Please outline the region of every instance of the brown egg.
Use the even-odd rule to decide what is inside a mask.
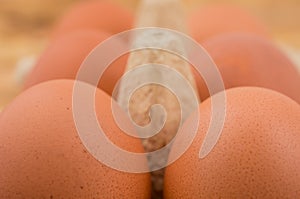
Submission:
[[[267,37],[270,37],[266,29],[255,17],[250,14],[245,10],[237,6],[229,5],[209,5],[200,8],[193,12],[188,19],[188,25],[191,35],[197,42],[201,42],[210,37],[218,35],[223,33],[238,32],[244,32],[251,33]]]
[[[231,89],[226,91],[227,100],[226,105],[226,117],[224,126],[220,138],[215,146],[209,154],[201,160],[199,157],[199,152],[208,128],[211,116],[211,98],[200,105],[200,125],[197,134],[190,147],[181,158],[166,168],[165,183],[165,198],[273,198],[297,198],[300,193],[300,122],[300,105],[289,98],[277,92],[261,88],[242,87]],[[181,132],[185,133],[189,133],[190,126],[195,122],[193,115],[182,127]],[[181,140],[176,140],[171,153],[171,157],[176,149],[176,145],[180,144]],[[220,98],[220,93],[211,97],[215,99]],[[219,108],[221,101],[213,108]]]
[[[40,58],[38,62],[34,68],[28,76],[25,82],[24,87],[26,89],[36,84],[46,81],[56,79],[75,79],[82,63],[92,50],[99,44],[110,37],[110,35],[104,32],[84,30],[85,31],[77,31],[61,37],[53,41],[50,45],[45,51]],[[103,75],[97,86],[110,95],[112,94],[115,85],[124,72],[127,60],[127,56],[124,55],[119,58],[109,66]],[[126,44],[120,40],[119,43],[116,39],[115,44],[112,48],[107,50],[114,50],[114,48],[118,48]]]
[[[13,101],[3,112],[0,121],[0,167],[1,171],[0,180],[0,198],[125,198],[150,198],[150,177],[148,173],[144,174],[135,174],[118,171],[107,166],[94,158],[83,145],[75,126],[72,111],[72,94],[74,81],[70,80],[55,80],[40,84],[29,89],[24,92]],[[118,127],[113,119],[110,108],[111,98],[101,90],[97,89],[95,97],[96,109],[97,118],[109,139],[115,144],[121,148],[128,151],[140,153],[144,152],[143,148],[139,139],[130,137],[122,132]],[[119,107],[115,113],[122,116],[124,122],[131,126],[131,123],[123,111]],[[141,165],[146,165],[146,158],[141,162],[134,162],[134,164]],[[89,89],[93,87],[85,83],[80,83]],[[85,100],[87,96],[82,96]]]
[[[86,1],[82,1],[76,4],[68,10],[59,23],[54,31],[53,36],[56,37],[71,32],[75,30],[89,29],[105,31],[114,34],[127,30],[132,28],[134,19],[133,13],[119,5],[111,1],[105,0],[90,0]]]
[[[224,83],[226,89],[234,87],[245,86],[254,86],[268,88],[282,93],[290,97],[300,103],[300,94],[299,90],[300,86],[300,75],[295,66],[286,55],[270,42],[260,37],[250,34],[230,33],[232,34],[225,34],[217,36],[208,40],[203,43],[203,47],[207,50],[213,60],[216,64],[222,76]],[[194,69],[193,69],[201,98],[203,100],[207,98],[209,94],[205,84],[203,80]]]

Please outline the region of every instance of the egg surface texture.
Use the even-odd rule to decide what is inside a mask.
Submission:
[[[225,123],[220,137],[217,143],[209,154],[200,160],[199,153],[211,119],[211,100],[220,98],[220,94],[215,95],[201,104],[199,109],[200,113],[200,123],[197,135],[190,147],[180,158],[166,169],[165,184],[165,198],[266,198],[298,198],[300,193],[300,106],[296,102],[285,96],[277,92],[261,88],[244,87],[225,90],[227,98]],[[189,118],[181,129],[182,133],[189,133],[190,126],[195,122],[194,115]],[[174,144],[170,157],[176,150],[176,145],[180,144],[181,140],[176,140]],[[223,102],[219,100],[213,108],[219,110]]]
[[[0,119],[0,167],[1,171],[0,180],[0,198],[121,198],[150,198],[150,178],[149,174],[132,174],[118,171],[106,166],[92,156],[83,145],[75,127],[72,112],[72,94],[74,82],[70,80],[54,80],[37,85],[27,90],[17,97],[4,111]],[[96,104],[96,114],[101,123],[103,129],[112,142],[125,150],[140,153],[144,152],[140,140],[127,136],[121,131],[113,120],[110,108],[111,98],[101,90],[97,89],[95,94]],[[117,113],[125,116],[124,122],[131,124],[122,111],[118,108]],[[136,164],[146,164],[146,157],[144,162],[136,162]],[[82,83],[88,87],[91,85]]]

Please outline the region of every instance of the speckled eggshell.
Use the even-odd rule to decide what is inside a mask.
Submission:
[[[4,111],[0,120],[0,198],[125,198],[150,198],[150,178],[149,174],[132,174],[118,171],[108,167],[96,160],[87,150],[83,145],[77,133],[73,119],[72,110],[72,94],[74,81],[69,80],[54,80],[37,85],[27,90],[17,97]],[[125,135],[117,126],[113,119],[110,108],[111,98],[101,90],[97,89],[96,94],[96,112],[99,120],[102,120],[101,125],[107,135],[113,143],[125,150],[140,153],[144,152],[140,140]],[[124,121],[131,125],[130,121],[119,108],[116,113],[124,116]],[[146,157],[144,162],[136,162],[136,164],[146,165]],[[90,85],[82,83],[89,87]]]
[[[199,8],[193,11],[188,18],[188,25],[191,36],[198,42],[201,43],[205,40],[213,36],[225,33],[240,32],[251,33],[269,38],[269,34],[267,30],[264,26],[256,17],[251,15],[248,11],[240,7],[232,5],[227,5],[218,4],[214,5],[207,5]]]
[[[132,29],[134,22],[134,16],[132,12],[112,1],[106,0],[89,0],[85,1],[81,1],[75,4],[69,8],[58,23],[53,33],[53,38],[69,33],[75,30],[79,30],[88,29],[104,31],[114,34],[127,30]]]
[[[24,86],[24,90],[32,86],[45,81],[57,79],[75,79],[82,63],[95,47],[105,40],[109,38],[111,35],[104,32],[91,30],[83,30],[79,31],[76,31],[61,37],[53,41],[43,53],[35,66],[26,79]],[[110,95],[112,95],[113,90],[117,82],[124,72],[128,56],[124,55],[119,58],[109,65],[99,82],[98,87],[100,88]],[[123,41],[114,39],[114,45],[107,51],[112,51],[116,48],[120,48],[126,45]]]
[[[282,93],[290,97],[300,103],[300,75],[294,63],[280,50],[273,44],[264,38],[252,34],[234,33],[230,33],[217,36],[205,41],[203,45],[217,66],[221,74],[226,89],[243,86],[251,86],[268,88]],[[193,69],[199,92],[202,100],[206,100],[209,95],[206,85],[200,75]]]
[[[226,117],[224,126],[219,140],[211,152],[203,159],[199,159],[199,152],[209,125],[211,114],[211,98],[200,104],[200,124],[198,132],[192,144],[182,157],[172,164],[166,169],[165,181],[165,188],[164,190],[166,199],[181,198],[249,198],[298,198],[300,193],[300,106],[296,102],[285,96],[277,92],[262,88],[242,87],[227,90]],[[188,129],[194,121],[194,114],[184,125],[180,131],[184,133],[190,133]],[[174,151],[176,151],[176,145],[181,143],[177,139],[173,146],[170,156],[174,155]],[[218,109],[222,107],[219,102],[214,108]],[[221,94],[216,94],[212,98],[219,98]]]

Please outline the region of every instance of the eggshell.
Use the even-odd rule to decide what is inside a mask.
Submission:
[[[24,90],[36,84],[46,81],[56,79],[75,79],[82,63],[92,50],[103,41],[109,38],[109,34],[103,32],[87,30],[77,31],[61,37],[53,41],[41,56],[38,62],[27,78],[24,85]],[[124,55],[119,58],[108,67],[99,82],[98,87],[100,88],[110,95],[112,94],[115,85],[124,72],[128,56]],[[107,51],[126,45],[123,41],[115,39],[115,45]]]
[[[66,13],[58,23],[53,33],[54,38],[76,30],[89,29],[105,31],[114,34],[133,28],[134,19],[134,15],[130,11],[114,2],[106,0],[88,0],[86,1],[81,1],[73,5]]]
[[[229,33],[231,34],[225,34],[214,37],[204,42],[203,46],[216,64],[221,74],[226,89],[241,86],[252,86],[268,88],[282,93],[290,97],[300,103],[300,94],[299,90],[300,86],[300,75],[295,66],[287,56],[268,40],[252,34]],[[202,101],[205,100],[209,95],[206,85],[194,68],[193,70]],[[197,56],[196,54],[192,56]]]
[[[72,109],[72,94],[74,81],[69,80],[55,80],[40,84],[29,89],[16,98],[5,110],[0,120],[0,198],[125,198],[150,198],[150,178],[149,174],[134,174],[122,172],[113,169],[106,166],[92,156],[83,145],[78,135],[73,118]],[[125,150],[140,153],[144,152],[143,148],[139,139],[130,137],[122,132],[113,120],[110,108],[111,98],[102,91],[97,89],[95,97],[95,101],[96,113],[102,127],[109,138],[116,145]],[[124,112],[119,108],[116,113],[124,116],[124,121],[131,125],[130,120],[126,117]],[[144,162],[136,162],[135,164],[146,165],[146,157]],[[89,84],[83,83],[88,87],[92,87]]]
[[[201,7],[193,12],[188,18],[188,25],[191,36],[198,42],[202,43],[201,42],[210,37],[218,35],[218,34],[234,32],[242,32],[251,33],[266,37],[268,38],[269,36],[268,32],[262,23],[248,12],[248,11],[240,7],[232,5],[227,5],[217,4],[215,5],[209,5]]]
[[[200,125],[197,134],[190,147],[177,161],[166,168],[165,181],[165,198],[273,198],[297,198],[300,193],[300,122],[300,105],[289,98],[277,92],[261,88],[240,87],[225,91],[227,96],[226,109],[226,117],[221,136],[213,150],[203,159],[199,159],[199,152],[208,128],[211,117],[211,98],[220,99],[220,94],[215,95],[201,104],[199,109],[200,113]],[[188,135],[190,127],[195,121],[194,114],[186,122],[180,131]],[[176,151],[176,145],[180,144],[181,140],[176,140],[173,146],[170,156],[174,155],[174,151]],[[223,106],[218,106],[223,102],[219,100],[219,103],[212,108],[217,110]]]

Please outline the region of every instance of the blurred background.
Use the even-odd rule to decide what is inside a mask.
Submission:
[[[32,64],[39,55],[45,48],[48,43],[52,28],[58,19],[71,4],[78,0],[1,0],[0,7],[0,110],[14,98],[18,93],[20,89],[20,85],[17,80],[18,73],[16,69],[21,65]],[[299,0],[225,0],[184,0],[188,13],[202,5],[214,3],[228,3],[242,6],[255,15],[265,24],[276,42],[297,62],[300,56],[300,5]],[[138,4],[139,0],[115,0],[122,4],[130,9],[135,10]]]

